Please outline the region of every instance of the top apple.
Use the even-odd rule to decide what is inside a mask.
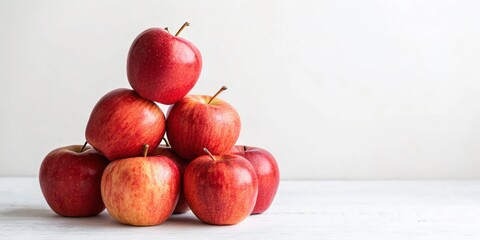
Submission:
[[[129,82],[133,89],[141,96],[147,99],[164,104],[172,104],[183,98],[194,86],[200,76],[202,65],[202,59],[199,50],[190,42],[177,36],[190,23],[186,22],[175,35],[171,34],[168,29],[156,28],[152,28],[144,31],[135,39],[130,48],[127,60],[127,74]]]

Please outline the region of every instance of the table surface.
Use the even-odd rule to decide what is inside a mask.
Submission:
[[[195,218],[191,212],[171,217],[168,221],[158,226],[148,227],[134,227],[118,224],[105,211],[97,217],[83,218],[66,218],[55,215],[49,208],[42,196],[37,178],[5,178],[0,178],[0,239],[153,239],[324,239],[389,239],[480,239],[480,181],[282,181],[274,203],[268,211],[262,214],[249,217],[238,225],[230,226],[215,226],[204,224]]]

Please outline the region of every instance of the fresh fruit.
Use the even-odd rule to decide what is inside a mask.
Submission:
[[[170,108],[167,115],[167,135],[173,150],[181,157],[190,161],[197,157],[204,155],[203,148],[208,148],[214,155],[220,155],[228,152],[236,142],[239,136],[241,125],[240,118],[237,112],[231,105],[216,97],[223,91],[227,89],[224,85],[213,97],[201,95],[188,95],[172,106]]]
[[[167,140],[164,137],[164,140],[166,144],[164,145],[159,145],[152,155],[156,156],[157,155],[165,156],[166,157],[173,161],[176,165],[179,171],[180,175],[180,192],[179,199],[174,210],[173,214],[181,214],[186,212],[190,209],[186,200],[185,197],[183,189],[183,176],[188,163],[187,161],[181,158],[176,154],[174,153],[169,144]]]
[[[137,226],[148,226],[161,224],[173,214],[181,214],[190,210],[203,222],[216,225],[230,225],[239,223],[250,215],[262,213],[270,207],[279,186],[279,170],[275,158],[265,149],[234,145],[239,138],[241,123],[238,112],[228,103],[216,97],[228,88],[224,86],[212,96],[200,95],[187,95],[197,82],[202,70],[202,57],[198,49],[190,42],[178,36],[189,23],[187,22],[173,35],[165,28],[150,28],[139,34],[130,47],[127,59],[127,78],[133,90],[122,88],[110,91],[99,100],[91,112],[85,131],[86,142],[84,146],[71,146],[55,149],[46,156],[40,169],[40,186],[47,202],[54,211],[63,216],[95,216],[106,208],[112,217],[120,223]],[[166,117],[156,102],[170,105]],[[166,145],[159,145],[163,137]],[[164,137],[166,132],[171,145]],[[88,141],[92,147],[86,147]]]
[[[101,192],[106,207],[111,216],[119,222],[125,224],[137,226],[148,226],[161,224],[171,215],[179,198],[180,182],[180,175],[177,167],[170,159],[164,156],[147,156],[148,149],[148,145],[145,144],[143,157],[135,157],[114,161],[106,168],[102,177],[101,186]]]
[[[39,180],[42,192],[48,204],[53,211],[60,215],[68,217],[84,217],[97,215],[105,209],[101,196],[100,186],[102,174],[109,161],[99,153],[85,144],[84,146],[80,145],[75,145],[58,148],[50,152],[44,159],[41,165],[39,175]]]
[[[183,98],[194,86],[200,76],[202,65],[202,58],[198,49],[190,42],[178,36],[179,34],[190,23],[186,22],[175,35],[170,34],[167,29],[157,28],[152,28],[144,31],[135,39],[130,48],[127,61],[127,74],[129,82],[133,89],[141,96],[147,99],[164,104],[172,104]]]
[[[86,138],[88,143],[110,160],[114,160],[142,155],[142,146],[144,142],[152,147],[149,153],[153,152],[160,142],[164,135],[165,129],[165,117],[162,111],[154,102],[145,99],[141,97],[132,90],[126,89],[117,89],[108,93],[99,100],[91,113],[86,129]]]
[[[255,206],[253,210],[252,214],[258,214],[262,213],[268,209],[272,202],[278,189],[280,177],[279,169],[276,161],[274,157],[271,153],[264,149],[256,147],[239,146],[235,145],[229,153],[239,155],[250,161],[256,172],[258,179],[258,195]]]
[[[187,201],[193,213],[202,221],[210,224],[219,225],[228,225],[237,224],[248,216],[252,211],[256,201],[258,189],[258,180],[254,168],[247,159],[237,155],[213,155],[205,149],[208,155],[201,156],[189,163],[185,172],[184,179],[184,190]]]

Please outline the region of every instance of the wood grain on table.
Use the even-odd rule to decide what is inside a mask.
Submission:
[[[162,225],[150,227],[134,227],[122,225],[116,222],[104,211],[100,216],[88,218],[66,218],[55,215],[49,208],[42,196],[37,178],[33,177],[14,178],[4,177],[0,179],[0,239],[143,239],[253,239],[382,239],[386,240],[399,239],[480,239],[480,181],[282,181],[277,195],[271,208],[263,214],[251,216],[239,224],[232,226],[213,226],[201,223],[191,212],[186,214],[174,216]]]

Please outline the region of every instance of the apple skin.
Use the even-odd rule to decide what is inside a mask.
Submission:
[[[189,163],[185,172],[184,179],[184,190],[187,201],[193,213],[202,221],[209,224],[218,225],[230,225],[237,224],[250,215],[254,207],[256,201],[258,190],[258,180],[254,168],[247,159],[237,155],[214,155],[215,161],[209,156],[205,155],[197,158]]]
[[[188,161],[205,154],[202,148],[207,148],[213,155],[221,155],[227,153],[235,143],[239,137],[241,126],[240,118],[237,112],[231,105],[217,97],[209,104],[211,97],[203,95],[188,95],[169,108],[167,115],[167,135],[171,146],[175,153]]]
[[[147,144],[151,146],[149,153],[152,153],[159,144],[165,133],[165,117],[162,111],[153,101],[147,100],[141,97],[132,90],[122,88],[111,91],[101,98],[95,106],[90,116],[86,129],[86,140],[99,152],[112,161],[118,159],[120,159],[142,155],[142,145]]]
[[[185,213],[190,210],[190,209],[187,202],[185,198],[185,195],[183,189],[183,178],[185,170],[188,164],[189,163],[185,160],[181,158],[176,154],[175,154],[171,148],[164,145],[161,145],[157,147],[157,149],[153,152],[153,156],[161,155],[166,157],[173,161],[176,165],[179,171],[180,177],[180,190],[179,199],[175,208],[173,212],[173,214],[181,214]]]
[[[102,177],[101,184],[101,193],[106,207],[111,216],[119,222],[123,224],[138,226],[149,226],[161,224],[171,215],[179,198],[180,182],[180,175],[177,167],[171,160],[163,156],[151,156],[149,157],[135,157],[114,161],[107,166]]]
[[[105,208],[101,195],[100,187],[102,174],[109,161],[91,147],[87,147],[81,153],[82,145],[71,145],[53,150],[45,157],[41,165],[39,173],[39,180],[42,193],[51,209],[56,213],[62,216],[69,217],[82,217],[95,216],[102,212]]]
[[[202,67],[202,58],[198,49],[190,42],[182,38],[173,35],[161,28],[152,28],[144,31],[135,39],[130,48],[127,60],[127,74],[129,82],[133,89],[141,96],[147,99],[168,105],[176,102],[185,96],[194,86],[200,75]]]
[[[252,147],[235,145],[230,152],[232,154],[239,155],[245,158],[250,161],[256,172],[258,179],[258,183],[259,187],[257,200],[254,208],[252,214],[259,214],[265,212],[269,208],[272,203],[277,191],[279,185],[280,179],[280,174],[277,162],[272,154],[266,150],[258,147]]]

